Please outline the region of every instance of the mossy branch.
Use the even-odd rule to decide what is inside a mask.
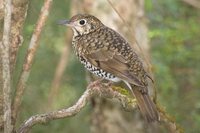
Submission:
[[[72,116],[73,116],[80,112],[86,105],[90,100],[91,98],[95,96],[107,98],[113,98],[118,99],[124,108],[130,110],[130,109],[134,109],[136,106],[136,101],[132,98],[126,95],[128,94],[127,91],[122,88],[112,86],[106,83],[100,83],[99,81],[95,81],[88,85],[88,86],[86,90],[76,103],[72,106],[68,108],[55,111],[43,114],[39,114],[34,116],[32,116],[23,123],[18,130],[17,133],[27,133],[34,125],[39,124],[44,124],[56,119],[66,118]]]
[[[100,97],[114,99],[112,98],[119,100],[119,101],[125,110],[131,111],[137,107],[136,101],[129,93],[129,91],[124,88],[121,87],[113,86],[107,83],[102,83],[98,81],[93,81],[95,82],[90,83],[87,88],[86,90],[76,103],[72,106],[71,107],[55,111],[43,114],[39,114],[34,116],[32,116],[23,123],[18,130],[17,133],[27,133],[34,125],[39,124],[44,124],[49,122],[53,120],[66,118],[72,116],[73,116],[80,112],[86,105],[90,100],[92,97],[96,96]],[[183,132],[181,128],[176,123],[169,114],[167,114],[165,110],[159,105],[157,103],[157,105],[161,120],[160,119],[161,123],[162,123],[166,124],[169,129],[172,133],[181,133]]]

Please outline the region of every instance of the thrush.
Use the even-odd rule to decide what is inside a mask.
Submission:
[[[157,121],[159,120],[159,116],[156,107],[154,103],[151,99],[148,93],[148,85],[147,81],[150,77],[144,69],[142,61],[126,40],[118,33],[112,29],[104,25],[99,19],[94,16],[86,14],[78,14],[74,16],[69,20],[61,20],[58,24],[63,24],[72,28],[74,35],[73,33],[72,45],[81,63],[92,73],[102,78],[116,82],[122,81],[126,84],[137,101],[137,103],[141,112],[144,117],[148,122]]]

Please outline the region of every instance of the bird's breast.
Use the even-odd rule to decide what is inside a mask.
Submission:
[[[81,62],[84,66],[84,67],[92,73],[99,77],[109,80],[113,81],[114,82],[118,82],[121,80],[119,78],[105,71],[100,68],[97,67],[93,65],[81,56],[79,56],[80,63]]]

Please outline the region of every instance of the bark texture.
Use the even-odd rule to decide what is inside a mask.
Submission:
[[[9,133],[12,131],[11,120],[11,84],[10,67],[9,57],[10,43],[10,38],[11,22],[12,4],[12,0],[5,0],[4,3],[4,19],[3,34],[2,41],[0,45],[0,55],[2,67],[1,71],[2,73],[2,77],[3,79],[1,88],[3,89],[3,117],[4,131],[5,133]]]
[[[12,80],[12,75],[14,70],[14,66],[15,66],[18,49],[21,45],[23,41],[22,35],[21,34],[26,15],[28,4],[28,0],[12,0],[12,11],[11,24],[10,39],[9,54],[10,52],[9,58],[10,56],[10,70],[11,78]],[[0,132],[3,132],[3,100],[4,102],[3,95],[3,89],[2,84],[3,86],[2,68],[2,63],[1,63],[0,63]],[[4,7],[3,0],[0,0],[0,42],[2,42],[3,31],[4,21]],[[1,62],[3,61],[1,59],[0,62]],[[0,52],[2,52],[1,50]]]
[[[126,109],[134,109],[136,106],[136,102],[131,98],[117,91],[117,89],[115,86],[111,86],[108,84],[104,83],[104,84],[100,82],[98,80],[89,84],[87,88],[83,94],[75,104],[70,107],[55,111],[49,112],[49,113],[34,115],[36,116],[32,116],[23,123],[22,123],[20,127],[17,131],[17,133],[27,133],[34,125],[39,124],[44,124],[49,122],[53,120],[64,118],[76,115],[78,113],[83,109],[93,96],[94,97],[100,97],[114,99],[118,100]]]

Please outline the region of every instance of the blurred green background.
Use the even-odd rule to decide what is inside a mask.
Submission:
[[[200,11],[197,9],[181,1],[175,0],[145,0],[145,11],[148,19],[149,37],[150,41],[153,70],[155,75],[157,91],[158,91],[158,99],[161,105],[165,106],[168,113],[174,116],[178,124],[182,126],[187,133],[195,133],[200,132],[200,48]],[[40,41],[40,46],[33,64],[33,68],[31,72],[26,91],[23,100],[19,123],[26,119],[32,115],[45,112],[48,105],[47,102],[49,92],[56,68],[63,48],[65,44],[66,36],[66,29],[56,24],[57,20],[70,17],[69,13],[70,9],[70,0],[64,0],[61,2],[57,0],[53,2],[53,6],[51,10],[50,15],[43,32]],[[86,88],[85,73],[83,66],[79,63],[73,53],[70,53],[67,65],[58,94],[51,109],[52,110],[59,109],[73,104],[79,98]],[[74,117],[61,120],[57,120],[50,123],[45,126],[35,126],[31,132],[44,133],[44,132],[53,133],[59,131],[59,133],[71,132],[72,133],[85,133],[89,132],[90,112],[90,106],[88,106]],[[25,40],[22,46],[18,57],[16,74],[14,82],[17,83],[17,79],[19,76],[27,48],[41,7],[44,1],[34,0],[36,1],[30,1],[28,13],[23,34]]]

